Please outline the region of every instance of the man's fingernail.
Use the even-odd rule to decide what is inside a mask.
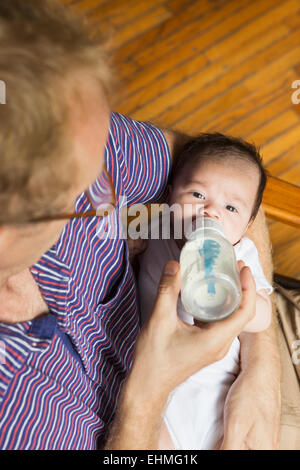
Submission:
[[[175,275],[177,273],[178,269],[178,264],[174,262],[168,262],[164,270],[164,274],[169,275]]]

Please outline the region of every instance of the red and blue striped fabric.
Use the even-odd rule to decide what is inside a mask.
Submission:
[[[0,449],[96,449],[107,430],[114,414],[121,385],[131,365],[134,345],[139,331],[138,310],[135,280],[129,261],[126,240],[116,236],[121,230],[118,214],[126,195],[128,205],[156,200],[164,190],[170,167],[169,149],[162,133],[150,124],[138,122],[112,112],[110,132],[105,153],[105,162],[114,182],[117,198],[117,210],[106,219],[89,218],[72,220],[65,227],[58,242],[30,270],[39,286],[51,312],[34,320],[13,325],[0,323],[0,340],[5,349],[4,359],[0,364]],[[76,212],[90,211],[91,207],[86,195],[82,194],[76,201]]]

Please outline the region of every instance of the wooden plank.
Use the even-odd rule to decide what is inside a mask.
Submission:
[[[81,13],[88,13],[92,10],[98,7],[101,5],[101,1],[97,0],[82,0],[74,4],[74,8],[80,12]]]
[[[277,137],[273,139],[268,143],[262,147],[261,152],[263,158],[264,164],[267,164],[268,169],[268,163],[280,155],[284,153],[287,149],[292,148],[295,144],[300,142],[300,123],[294,126],[283,134],[282,136]]]
[[[298,123],[300,124],[300,120],[296,113],[289,109],[280,113],[280,112],[272,119],[257,129],[250,133],[245,132],[247,139],[255,142],[259,146],[265,145],[266,143]],[[263,109],[262,111],[261,109],[260,114],[265,114]]]
[[[219,59],[226,54],[234,51],[239,48],[247,47],[247,42],[264,31],[270,28],[274,28],[275,24],[281,23],[284,19],[290,15],[290,8],[294,8],[295,2],[280,4],[276,7],[276,3],[272,2],[272,8],[270,8],[260,16],[256,16],[255,18],[232,34],[228,37],[225,37],[221,42],[215,43],[208,48],[205,53],[211,62]]]
[[[186,26],[184,25],[192,21],[203,21],[202,15],[212,11],[216,13],[217,5],[207,0],[203,0],[200,4],[197,2],[196,7],[193,5],[187,8],[185,12],[179,16],[171,17],[169,20],[144,34],[140,38],[138,42],[134,40],[127,44],[123,45],[115,53],[115,61],[126,60],[133,57],[136,61],[138,55],[149,47],[153,47],[154,44],[159,44],[163,45],[163,41],[170,37],[175,41],[175,46],[177,47],[186,41],[181,41],[177,40],[177,31],[180,31]]]
[[[298,187],[289,183],[273,177],[269,177],[267,183],[263,198],[263,205],[266,215],[271,218],[295,227],[300,228],[300,187]]]
[[[267,121],[272,119],[272,118],[288,108],[287,103],[286,95],[281,93],[278,97],[274,94],[272,101],[261,107],[259,105],[251,114],[251,109],[248,116],[246,114],[243,119],[239,120],[233,125],[227,127],[226,131],[234,135],[239,135],[247,139],[253,132]],[[282,89],[277,91],[282,93]]]
[[[299,160],[298,162],[289,168],[288,170],[281,172],[281,178],[293,184],[300,186],[300,169]]]
[[[267,219],[270,236],[273,249],[273,260],[275,272],[281,273],[287,276],[300,279],[300,264],[299,260],[300,250],[300,230],[292,226],[279,222],[271,221]]]
[[[103,22],[108,21],[115,27],[122,27],[128,23],[132,22],[143,15],[144,16],[151,10],[157,6],[165,4],[165,0],[155,0],[155,3],[150,2],[147,0],[139,0],[138,2],[135,0],[127,0],[125,3],[124,0],[114,0],[113,2],[109,2],[98,8],[91,14],[91,21],[103,24]]]
[[[202,54],[198,54],[192,59],[184,62],[179,66],[172,70],[172,58],[170,61],[170,67],[168,73],[161,77],[158,80],[145,90],[144,88],[132,95],[126,99],[126,91],[122,102],[118,108],[121,113],[134,113],[141,103],[144,105],[154,99],[173,86],[180,82],[185,78],[188,78],[194,74],[201,74],[201,69],[206,63],[204,56]],[[252,42],[251,47],[248,47],[247,53],[254,54],[259,47],[263,47],[277,39],[285,35],[287,31],[286,27],[279,26],[274,32],[266,31],[264,37],[261,37]],[[224,72],[224,61],[226,56],[225,55],[219,66],[213,65],[209,67],[213,74]],[[141,79],[146,79],[147,75],[146,73],[141,73],[138,78],[141,87]],[[157,74],[155,67],[149,71],[150,78]],[[245,55],[244,53],[239,56],[241,60],[245,59]],[[191,115],[191,121],[194,123],[198,116],[195,116],[195,120]],[[189,128],[190,124],[188,121],[184,127],[185,128]],[[213,114],[206,113],[212,118],[213,118]],[[205,74],[207,74],[208,66],[205,70]],[[204,95],[207,97],[207,88]],[[182,85],[186,90],[185,84]],[[160,71],[161,69],[161,65],[159,65]],[[127,88],[127,95],[129,90],[128,88]],[[214,97],[215,93],[212,94]]]
[[[273,221],[269,228],[270,233],[273,245],[280,246],[284,250],[290,243],[290,242],[294,243],[299,241],[300,235],[300,231],[293,226],[282,223],[283,222]]]
[[[139,69],[137,73],[127,79],[126,88],[123,93],[122,100],[126,99],[143,88],[148,84],[152,87],[156,80],[161,78],[164,74],[176,74],[177,67],[185,66],[189,67],[188,60],[193,60],[201,55],[204,59],[204,56],[201,52],[201,44],[197,37],[197,41],[193,41],[185,43],[176,49],[176,53],[169,55],[167,60],[158,60],[148,66]]]
[[[185,61],[191,56],[199,55],[199,51],[202,47],[199,47],[199,42],[197,39],[197,43],[193,42],[186,43],[177,50],[176,54],[172,54],[167,61],[157,61],[152,65],[144,69],[132,78],[127,85],[126,90],[123,91],[123,96],[119,98],[122,102],[126,97],[126,95],[130,95],[133,91],[143,87],[145,84],[149,83],[163,73],[166,72],[170,73],[174,77],[177,71],[172,72],[172,68],[181,61]],[[129,113],[134,107],[134,105],[130,103],[128,109]],[[136,96],[135,101],[140,102],[140,98]],[[244,45],[239,42],[241,48]],[[257,35],[254,29],[253,34]],[[235,45],[236,48],[236,41],[233,41]],[[267,22],[266,28],[267,30],[268,24]],[[275,26],[273,22],[273,27]],[[170,87],[172,84],[170,82]],[[143,95],[143,92],[140,93]]]
[[[180,122],[187,118],[183,116],[205,103],[204,97],[208,99],[236,84],[243,80],[247,88],[252,91],[256,90],[259,86],[248,88],[252,78],[256,79],[256,74],[261,74],[254,71],[263,69],[267,60],[277,56],[276,49],[285,48],[290,51],[278,60],[283,71],[292,66],[292,63],[300,52],[300,48],[295,46],[298,42],[298,35],[288,37],[289,41],[285,41],[285,38],[260,52],[252,55],[246,60],[242,62],[243,57],[247,57],[247,51],[241,51],[240,53],[207,67],[199,76],[193,76],[186,84],[185,90],[181,90],[180,87],[176,87],[170,91],[163,104],[169,103],[167,111],[161,112],[159,117],[161,122],[166,121],[170,126],[176,123],[176,127],[180,129]],[[155,103],[154,109],[158,112],[162,105],[163,100],[160,98],[161,103]],[[273,66],[274,72],[270,77],[271,80],[280,76],[275,73],[277,64]],[[146,105],[142,110],[144,114],[150,110],[150,106]],[[222,73],[220,79],[212,76],[217,73]],[[179,101],[184,100],[184,106],[178,106]],[[227,62],[227,73],[224,74],[224,67]],[[264,83],[262,75],[260,76],[260,85]],[[203,88],[202,93],[198,92]],[[221,71],[223,65],[223,74]]]
[[[299,33],[298,31],[287,37],[287,41],[291,40],[291,48],[287,52],[283,49],[284,45],[282,40],[278,45],[278,51],[277,60],[267,62],[264,67],[255,74],[254,74],[245,81],[247,88],[252,91],[256,89],[268,78],[268,80],[272,80],[277,77],[288,69],[293,67],[298,64],[299,58],[299,47],[295,47],[294,39],[298,37],[299,39]]]
[[[286,239],[284,245],[277,243],[273,241],[274,234],[282,231],[285,227],[283,224],[277,223],[271,228],[270,232],[271,240],[273,244],[273,260],[275,272],[276,272],[295,278],[300,278],[300,265],[299,261],[300,247],[300,230],[290,227],[290,232],[285,231]],[[292,237],[295,232],[298,236],[296,239]]]
[[[157,61],[149,66],[138,70],[135,72],[134,76],[128,78],[120,97],[120,101],[126,100],[131,108],[131,97],[136,93],[138,93],[147,86],[151,88],[162,78],[167,75],[177,74],[177,67],[190,67],[189,60],[191,57],[193,61],[195,58],[202,57],[203,63],[207,64],[207,61],[202,53],[198,51],[196,51],[194,47],[189,48],[189,44],[185,44],[178,50],[176,54],[171,54],[168,60],[161,61]]]
[[[236,84],[264,65],[267,59],[271,55],[277,56],[276,51],[278,44],[274,43],[273,34],[280,35],[280,38],[285,35],[285,28],[278,27],[272,32],[267,32],[264,36],[251,43],[247,49],[244,49],[217,62],[207,67],[202,71],[192,76],[185,82],[173,88],[162,96],[138,110],[134,115],[140,118],[149,118],[159,116],[159,121],[164,122],[168,125],[175,125],[179,129],[181,124],[187,127],[188,113],[203,106],[207,102]],[[298,44],[298,35],[294,37],[290,37],[287,42],[284,36],[279,43],[284,43],[281,48],[286,47],[289,51],[292,45]],[[257,53],[257,49],[262,42],[273,45]],[[184,99],[184,106],[178,106],[178,103]]]
[[[196,112],[190,114],[188,118],[180,121],[176,124],[175,128],[179,129],[188,133],[198,132],[200,129],[204,131],[221,131],[252,140],[256,140],[252,135],[254,129],[258,128],[261,124],[282,112],[287,103],[286,96],[282,95],[275,99],[275,93],[272,94],[273,101],[268,106],[264,106],[251,114],[251,109],[246,105],[244,109],[245,115],[245,119],[236,119],[234,124],[223,129],[216,125],[216,121],[225,125],[226,120],[222,117],[237,103],[241,103],[244,99],[248,97],[248,90],[242,85],[238,84],[230,89],[227,93],[221,94],[218,98],[198,108]],[[293,123],[295,124],[298,120],[296,114],[293,112]],[[268,133],[272,136],[273,132],[271,128]],[[240,112],[243,109],[240,104],[238,108]],[[266,93],[270,94],[270,88]],[[239,93],[238,90],[244,90]],[[234,98],[236,93],[236,101]],[[282,91],[278,89],[278,92]]]
[[[300,231],[296,229],[292,229],[297,232],[298,236],[298,240],[292,240],[288,238],[289,242],[285,246],[273,244],[274,248],[273,253],[273,258],[274,268],[276,272],[295,278],[300,278],[300,266],[299,262],[300,246]],[[283,224],[274,226],[274,230],[278,231],[282,229]],[[272,239],[272,230],[271,232],[271,241]],[[287,233],[287,238],[289,235]]]
[[[173,127],[179,130],[188,134],[196,134],[204,129],[206,120],[210,121],[215,116],[219,116],[238,101],[242,99],[247,96],[248,90],[241,84],[231,88],[226,92],[222,94],[216,99],[209,102],[204,105],[199,107],[196,112],[192,113],[186,118],[182,120]],[[205,93],[205,98],[211,95]]]
[[[286,85],[291,83],[292,71],[287,70],[285,75],[268,83],[268,85],[250,93],[242,100],[238,102],[221,115],[215,118],[211,122],[203,124],[204,129],[209,132],[217,130],[221,132],[230,132],[231,134],[243,136],[246,132],[250,132],[278,112],[285,108],[286,101],[286,97],[281,91],[285,89]],[[262,110],[267,114],[265,119],[260,112]],[[271,107],[272,112],[269,111]]]
[[[186,10],[187,6],[187,1],[185,0],[167,0],[166,3],[167,8],[175,14],[181,13],[183,11],[181,10]],[[220,0],[218,3],[218,7],[220,8],[222,7],[222,3],[224,3],[224,0]],[[198,5],[199,7],[199,2],[195,1],[190,1],[189,4],[194,3]]]
[[[114,102],[114,106],[118,104],[122,99],[121,95],[126,86],[126,78],[137,71],[137,66],[131,61],[128,61],[115,65],[117,80],[121,81],[120,86],[116,87],[114,91],[114,96],[113,98]]]
[[[59,0],[60,2],[61,3],[65,5],[69,5],[74,4],[76,0]]]
[[[150,11],[144,16],[141,18],[139,18],[130,24],[116,31],[112,39],[112,44],[111,49],[113,50],[117,49],[122,45],[134,38],[136,40],[137,37],[143,33],[162,23],[167,19],[171,17],[171,13],[162,5]]]
[[[295,30],[293,29],[299,28],[300,20],[300,15],[297,11],[295,12],[294,12],[290,15],[284,19],[284,23],[291,29],[289,30]]]
[[[118,112],[123,113],[132,114],[139,107],[141,103],[147,103],[156,98],[163,93],[169,90],[173,85],[186,79],[192,75],[199,72],[207,63],[207,60],[201,53],[190,60],[177,67],[174,69],[170,69],[169,72],[164,74],[156,79],[149,87],[145,86],[118,105]],[[155,72],[155,68],[150,75],[151,77]],[[142,74],[142,78],[146,75]],[[171,60],[168,64],[170,65]]]
[[[139,54],[136,55],[135,59],[140,66],[144,66],[162,57],[170,52],[177,44],[192,38],[198,36],[203,48],[224,37],[228,34],[233,31],[244,23],[249,21],[261,12],[266,10],[273,3],[272,0],[264,0],[264,2],[251,2],[248,6],[248,1],[242,3],[233,1],[227,3],[224,7],[217,11],[204,17],[201,21],[192,23],[183,28],[174,35],[144,50]],[[199,37],[199,31],[204,33]],[[295,0],[290,0],[294,2]]]
[[[283,173],[289,170],[292,166],[297,165],[300,169],[300,144],[296,145],[289,149],[278,157],[278,158],[271,161],[268,165],[268,169],[272,175],[275,175],[283,179]]]

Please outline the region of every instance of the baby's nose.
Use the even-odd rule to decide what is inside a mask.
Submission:
[[[220,218],[220,215],[216,207],[212,204],[207,204],[204,208],[204,216],[213,218],[218,219]]]

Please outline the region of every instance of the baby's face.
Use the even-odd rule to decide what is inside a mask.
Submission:
[[[246,231],[248,227],[259,183],[259,172],[254,166],[243,162],[234,161],[223,164],[218,162],[206,162],[195,167],[192,170],[186,165],[179,177],[176,178],[169,197],[169,205],[176,203],[181,205],[190,204],[192,213],[188,213],[185,208],[185,216],[190,217],[199,214],[209,217],[216,218],[221,224],[228,239],[233,245],[238,242]],[[203,205],[200,212],[196,212],[196,205],[199,209],[199,205]]]

